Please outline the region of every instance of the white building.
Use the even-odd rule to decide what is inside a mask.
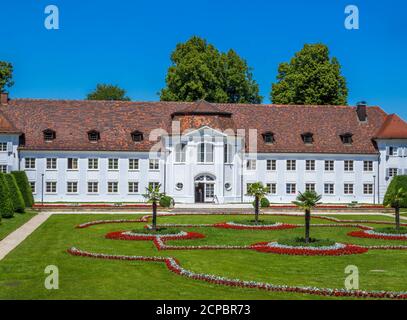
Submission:
[[[248,184],[260,181],[269,187],[269,201],[276,203],[288,203],[295,199],[298,192],[310,189],[322,194],[324,203],[380,203],[392,176],[407,173],[407,124],[395,115],[387,115],[380,107],[316,106],[291,106],[226,104],[164,102],[128,102],[41,100],[23,99],[9,100],[6,94],[2,94],[0,110],[0,171],[24,170],[27,174],[37,201],[54,202],[144,202],[143,194],[149,183],[161,184],[162,191],[182,203],[206,202],[235,203],[252,201],[246,194]]]

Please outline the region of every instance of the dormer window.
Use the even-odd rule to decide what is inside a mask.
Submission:
[[[267,132],[263,134],[263,139],[265,143],[270,144],[271,144],[275,142],[274,135],[272,132]]]
[[[47,129],[43,131],[44,141],[49,142],[53,141],[56,137],[56,132],[50,129]]]
[[[100,140],[100,133],[98,131],[94,130],[88,132],[88,138],[90,142],[96,142]]]
[[[302,134],[302,139],[305,144],[313,144],[314,140],[313,138],[313,134],[309,132]]]
[[[353,135],[350,133],[347,133],[340,135],[340,137],[342,141],[342,143],[347,145],[351,145],[353,141]]]
[[[135,131],[131,133],[132,140],[135,142],[139,142],[143,141],[143,133],[139,131]]]

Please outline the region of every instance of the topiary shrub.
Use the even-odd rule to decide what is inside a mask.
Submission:
[[[14,171],[10,173],[15,177],[18,186],[22,194],[24,201],[26,207],[31,207],[34,203],[31,187],[28,180],[26,173],[23,171]]]
[[[14,211],[20,213],[24,213],[25,211],[25,203],[21,192],[19,188],[18,187],[15,177],[11,174],[5,174],[4,176],[11,194],[11,196],[14,208]]]
[[[4,218],[9,218],[13,217],[14,213],[14,209],[10,191],[8,187],[7,182],[5,178],[3,173],[0,173],[0,215]]]
[[[262,199],[261,197],[260,203],[260,207],[262,208],[266,208],[270,206],[270,203],[268,199],[264,197]],[[252,202],[253,207],[255,207],[255,201]]]
[[[169,196],[163,196],[160,200],[159,204],[160,204],[161,208],[162,207],[168,208],[172,206],[173,202],[173,198]]]
[[[407,176],[403,175],[399,176],[397,176],[393,177],[391,182],[389,185],[384,198],[383,205],[387,206],[388,204],[389,206],[389,196],[392,192],[396,192],[401,188],[403,188],[407,193]],[[407,208],[407,199],[405,199],[401,204],[401,208]]]

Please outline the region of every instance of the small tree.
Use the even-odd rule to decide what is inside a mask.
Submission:
[[[255,224],[259,224],[259,207],[261,199],[264,198],[267,193],[267,189],[265,188],[261,182],[251,183],[250,185],[247,191],[248,191],[248,195],[253,196],[255,197],[255,201],[254,205],[255,209]]]
[[[32,191],[26,173],[23,171],[12,171],[11,174],[15,177],[18,187],[22,194],[24,201],[26,207],[32,207],[34,203],[34,201]]]
[[[157,203],[159,203],[164,194],[160,192],[161,185],[159,184],[155,187],[154,188],[151,184],[147,189],[146,187],[146,194],[142,195],[147,199],[147,202],[152,203],[152,230],[156,231],[157,229],[156,225],[157,215]]]
[[[123,89],[115,85],[105,84],[97,84],[97,86],[95,90],[87,95],[87,100],[101,100],[122,101],[130,101],[130,98],[126,96],[126,91]]]
[[[10,191],[12,200],[13,201],[14,211],[18,212],[19,213],[24,213],[25,209],[25,205],[24,200],[22,194],[17,185],[17,183],[15,177],[11,174],[5,174],[5,180],[7,181],[8,187]]]
[[[396,230],[400,230],[400,209],[401,205],[407,198],[407,193],[403,188],[399,188],[395,190],[393,190],[386,195],[387,196],[385,205],[389,207],[391,207],[395,209],[395,218]]]
[[[303,193],[299,192],[299,194],[297,197],[297,201],[293,201],[293,205],[294,204],[305,211],[305,242],[308,243],[310,242],[310,229],[311,211],[319,202],[321,200],[322,196],[317,194],[315,191],[306,191]]]
[[[0,213],[1,217],[5,218],[9,218],[13,217],[14,213],[14,209],[10,191],[8,187],[3,173],[0,173]]]
[[[7,87],[11,87],[14,83],[12,80],[13,67],[11,63],[3,61],[0,61],[0,92],[5,92],[5,91]]]

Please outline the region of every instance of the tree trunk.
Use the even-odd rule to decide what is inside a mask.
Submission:
[[[395,215],[396,229],[399,230],[400,228],[400,209],[397,205],[397,207],[395,207]]]
[[[157,205],[156,201],[153,201],[152,206],[153,211],[152,224],[152,228],[155,232],[156,228],[157,212]]]
[[[255,198],[255,224],[257,225],[259,222],[259,198],[257,195]]]
[[[308,243],[310,242],[310,223],[311,215],[310,210],[306,209],[305,212],[305,242]]]

